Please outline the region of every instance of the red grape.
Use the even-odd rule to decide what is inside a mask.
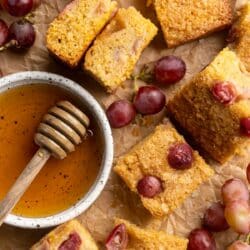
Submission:
[[[127,125],[135,118],[136,114],[135,108],[134,108],[133,104],[126,100],[118,100],[120,101],[116,101],[110,105],[106,112],[108,118],[110,123],[111,127],[115,128],[119,128],[123,127]]]
[[[152,198],[163,191],[161,180],[160,181],[157,177],[151,176],[146,176],[140,180],[137,185],[137,187],[138,193],[144,197],[148,198]]]
[[[1,19],[0,20],[0,46],[2,46],[8,41],[9,33],[9,29],[6,23]]]
[[[237,200],[226,205],[225,212],[225,217],[228,223],[237,233],[242,234],[246,234],[250,233],[250,210],[249,201],[241,200]]]
[[[192,231],[189,236],[188,250],[216,250],[216,244],[214,239],[212,235],[207,230],[203,229],[196,229]]]
[[[232,83],[228,82],[223,82],[217,81],[212,88],[212,93],[215,99],[221,103],[227,105],[232,104],[235,100],[237,96],[237,92],[236,89]]]
[[[71,233],[73,234],[70,234],[68,239],[63,242],[59,247],[58,250],[75,250],[80,249],[82,241],[79,235],[80,234],[75,233]]]
[[[221,190],[224,203],[226,205],[234,201],[241,200],[249,201],[249,193],[248,189],[246,185],[242,180],[235,178],[234,178],[226,181]]]
[[[215,203],[213,203],[206,211],[204,215],[203,222],[204,227],[213,232],[219,232],[227,230],[229,227],[224,215],[224,211],[225,207],[219,202]]]
[[[166,103],[166,99],[164,93],[158,88],[154,86],[142,86],[144,87],[140,87],[136,95],[134,100],[134,104],[136,109],[140,114],[147,115],[155,114],[161,111],[164,107]]]
[[[169,165],[174,168],[177,169],[181,170],[188,169],[192,166],[193,158],[193,151],[191,147],[186,143],[179,143],[175,145],[171,147],[170,147],[167,158],[168,160]]]
[[[246,175],[247,175],[247,179],[250,185],[250,162],[247,168]]]
[[[3,9],[5,9],[10,15],[18,17],[24,16],[26,15],[32,10],[33,6],[33,0],[1,0],[1,2]]]
[[[121,224],[117,226],[116,226],[112,232],[111,232],[106,241],[106,243],[105,245],[107,250],[125,250],[128,244],[128,236],[125,224]]]
[[[20,21],[13,22],[10,27],[10,39],[16,42],[15,47],[15,48],[22,49],[27,49],[31,47],[34,43],[35,39],[35,30],[32,24],[29,22],[25,20],[18,20]]]
[[[250,137],[250,118],[242,118],[240,121],[241,131],[244,135]]]
[[[250,250],[250,245],[247,244],[247,243],[237,240],[239,241],[236,241],[231,245],[226,249],[228,250]]]
[[[186,67],[185,62],[181,59],[177,57],[173,56],[167,56],[162,58],[156,63],[154,71],[156,81],[163,84],[173,84],[181,80],[184,76],[186,72]]]

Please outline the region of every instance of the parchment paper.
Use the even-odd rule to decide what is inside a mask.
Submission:
[[[224,166],[221,166],[207,158],[217,173],[209,183],[203,185],[179,208],[165,221],[156,220],[143,208],[138,198],[132,194],[116,175],[112,174],[108,183],[102,194],[92,207],[84,214],[78,218],[89,230],[97,242],[103,242],[112,227],[112,220],[115,216],[124,218],[146,227],[165,230],[167,232],[186,237],[191,230],[199,226],[205,209],[209,206],[212,201],[220,200],[220,188],[224,180],[233,176],[245,178],[245,169],[250,158],[249,147],[246,147],[241,154],[237,156]],[[35,45],[27,52],[18,54],[11,51],[0,52],[0,68],[4,75],[16,72],[30,70],[39,70],[57,73],[75,80],[93,94],[105,108],[115,100],[121,98],[132,98],[132,81],[127,81],[124,88],[120,88],[113,96],[107,95],[101,87],[80,70],[72,71],[57,63],[49,56],[45,46],[45,34],[48,25],[70,0],[44,0],[42,5],[38,8],[34,19],[37,35]],[[204,68],[224,46],[225,33],[221,32],[204,39],[198,40],[171,50],[167,50],[160,30],[158,35],[151,45],[145,50],[135,70],[138,71],[144,63],[154,61],[165,55],[172,54],[179,56],[184,59],[187,65],[187,73],[184,80],[176,85],[163,89],[169,98],[177,88],[184,84],[195,74]],[[113,131],[115,142],[115,157],[119,156],[152,131],[155,125],[161,121],[165,114],[161,114],[143,119],[137,119],[135,123],[125,128]],[[0,250],[22,250],[27,249],[49,230],[24,230],[5,225],[0,228]],[[146,0],[119,0],[120,5],[126,7],[133,5],[158,25],[153,9],[146,7]],[[215,235],[219,250],[226,249],[227,245],[238,236],[230,230]],[[14,19],[0,11],[0,17],[10,22]],[[248,0],[237,0],[237,9],[243,4]]]

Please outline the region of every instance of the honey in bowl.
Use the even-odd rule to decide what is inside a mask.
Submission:
[[[30,160],[38,148],[34,142],[34,136],[37,128],[42,119],[43,115],[47,113],[48,109],[55,105],[58,101],[65,100],[69,100],[69,97],[64,91],[56,87],[47,85],[25,85],[4,92],[0,94],[0,199],[2,199]],[[90,118],[93,135],[86,138],[81,144],[76,147],[76,151],[70,154],[63,160],[56,160],[51,157],[22,198],[13,210],[14,214],[26,217],[43,217],[52,215],[67,209],[73,205],[87,193],[97,177],[100,167],[102,159],[102,145],[98,130],[93,122],[93,119]],[[70,99],[73,104],[74,100]]]

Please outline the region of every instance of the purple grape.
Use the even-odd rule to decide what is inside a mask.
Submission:
[[[135,118],[136,114],[135,108],[134,108],[133,104],[126,100],[118,100],[120,101],[116,101],[110,105],[106,112],[108,118],[110,123],[111,127],[115,128],[119,128],[123,127],[127,125]]]
[[[224,213],[225,207],[219,202],[215,203],[213,203],[206,211],[204,215],[203,222],[204,227],[210,231],[215,232],[219,232],[227,230],[229,227],[229,226],[225,218]]]
[[[0,46],[2,46],[8,41],[9,33],[9,29],[6,23],[1,19],[0,20]]]
[[[169,165],[173,168],[179,170],[183,170],[191,168],[192,166],[193,160],[194,162],[193,152],[192,148],[186,143],[179,143],[170,147],[167,157]]]
[[[137,187],[137,189],[138,193],[144,197],[151,198],[155,197],[157,195],[163,191],[162,183],[160,179],[154,176],[145,176],[138,182]]]
[[[158,61],[156,63],[154,71],[156,81],[160,83],[170,85],[168,84],[173,84],[181,80],[184,76],[186,72],[186,65],[184,61],[180,58],[173,56],[167,56],[162,58]]]
[[[27,15],[32,10],[33,6],[33,0],[1,0],[2,7],[11,15],[17,17],[19,17]]]
[[[15,47],[19,49],[25,49],[29,48],[34,44],[35,38],[36,37],[35,30],[33,26],[30,22],[23,20],[18,20],[20,21],[13,22],[10,27],[10,39],[16,42]]]
[[[246,118],[241,118],[240,123],[241,133],[246,136],[249,137],[250,137],[250,117],[244,117]]]
[[[138,113],[145,115],[150,115],[155,114],[159,112],[164,108],[166,103],[166,99],[164,93],[158,88],[154,86],[142,86],[144,87],[140,87],[135,97],[134,102],[135,107]]]
[[[189,236],[189,241],[187,250],[216,250],[216,244],[214,239],[212,235],[207,230],[203,229],[196,229],[192,231]]]

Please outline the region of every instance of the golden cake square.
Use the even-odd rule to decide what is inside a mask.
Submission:
[[[140,195],[143,205],[156,217],[162,217],[167,216],[178,207],[180,206],[187,197],[199,187],[199,185],[208,180],[213,175],[213,171],[199,155],[196,151],[192,150],[190,146],[185,141],[183,137],[169,124],[164,124],[156,127],[156,129],[146,138],[135,146],[126,154],[119,158],[114,168],[115,172],[121,177],[130,189]],[[168,158],[171,149],[176,145],[183,145],[183,144],[188,146],[188,147],[192,153],[192,160],[188,169],[178,170],[172,167]],[[153,197],[146,197],[138,192],[138,185],[141,180],[148,176],[152,176],[160,180],[162,184],[162,191]]]
[[[105,87],[108,92],[112,92],[123,83],[126,79],[130,78],[136,64],[142,52],[148,45],[157,33],[157,28],[151,21],[145,18],[134,7],[130,7],[127,9],[119,9],[116,15],[106,27],[102,33],[98,36],[93,45],[88,51],[85,58],[84,69],[88,72]]]
[[[202,37],[223,29],[229,26],[232,22],[233,16],[232,1],[230,0],[169,0],[154,0],[154,4],[157,16],[160,23],[166,41],[169,48],[175,47],[182,44]]]
[[[248,137],[245,124],[250,116],[250,101],[246,95],[250,86],[250,76],[242,71],[243,64],[236,53],[225,48],[214,60],[208,67],[196,76],[186,85],[171,99],[167,105],[169,113],[177,122],[184,129],[191,135],[193,140],[214,159],[222,163],[226,162],[236,153],[240,151],[240,146],[248,140]]]
[[[114,14],[117,8],[117,2],[109,0],[93,0],[89,1],[83,0],[74,0],[65,7],[65,8],[55,19],[49,26],[47,33],[46,44],[48,49],[53,55],[72,68],[76,67],[86,51],[94,39]]]

